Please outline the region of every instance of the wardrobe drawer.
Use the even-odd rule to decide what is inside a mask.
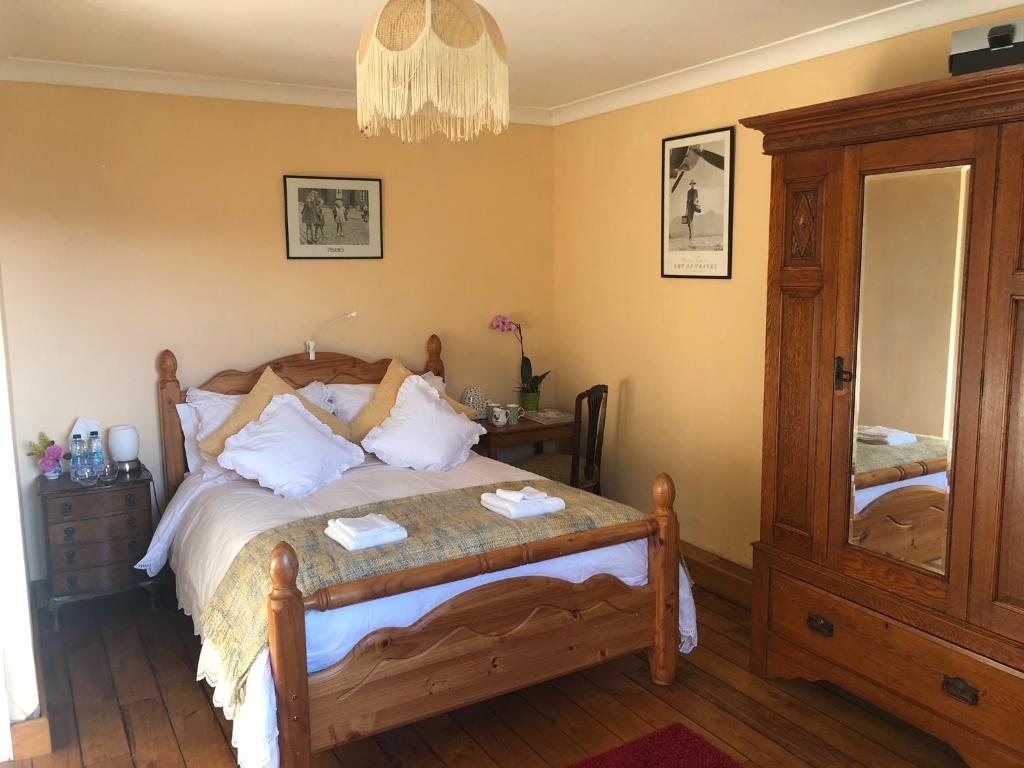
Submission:
[[[57,523],[80,520],[115,514],[128,511],[149,511],[149,495],[148,486],[142,486],[91,493],[82,493],[63,496],[51,496],[44,499],[47,523]]]
[[[150,513],[147,509],[114,516],[54,524],[48,525],[48,537],[52,547],[113,539],[148,538],[150,527]]]
[[[874,681],[896,693],[976,731],[1018,748],[1021,729],[1024,725],[1024,674],[945,642],[774,570],[771,576],[769,629],[773,634]]]
[[[81,593],[102,592],[146,579],[144,572],[135,570],[132,562],[121,563],[52,574],[51,581],[51,594],[55,596],[72,595]]]
[[[59,572],[129,560],[135,562],[145,553],[149,538],[148,533],[137,537],[114,540],[108,540],[54,547],[51,552],[51,566],[54,571]]]

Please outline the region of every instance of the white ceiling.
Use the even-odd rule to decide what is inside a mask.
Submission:
[[[963,10],[961,15],[1011,4],[983,0],[768,0],[483,0],[503,30],[510,53],[512,104],[553,110],[589,97],[783,42],[831,26],[830,33],[872,22],[876,39],[886,35],[886,27],[911,14],[925,20]],[[355,89],[354,55],[362,27],[384,0],[25,0],[0,0],[0,60],[0,64],[25,64],[24,60],[65,63],[327,89]]]

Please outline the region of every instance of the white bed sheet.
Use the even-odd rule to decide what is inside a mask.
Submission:
[[[237,553],[252,538],[263,531],[294,520],[373,502],[456,488],[534,479],[537,475],[473,454],[466,463],[446,472],[424,472],[390,467],[372,457],[313,495],[301,500],[282,499],[253,483],[229,474],[204,480],[198,473],[187,477],[168,506],[147,553],[137,566],[155,574],[165,564],[170,549],[170,563],[176,575],[179,606],[192,617],[198,633],[202,611]],[[362,637],[380,628],[409,626],[440,604],[462,592],[493,581],[527,575],[551,576],[578,583],[598,573],[608,573],[633,586],[647,583],[647,541],[639,540],[349,606],[329,612],[306,613],[308,671],[318,671],[342,659]],[[235,712],[225,712],[233,721],[232,741],[242,768],[273,768],[278,765],[276,703],[267,649],[253,663],[246,682],[244,702]],[[231,700],[233,691],[220,679],[220,657],[212,643],[203,643],[197,677],[214,685],[214,702],[220,706]],[[688,580],[681,573],[679,618],[682,651],[689,651],[696,643],[696,618]]]
[[[860,516],[868,505],[890,491],[909,486],[931,486],[948,492],[948,475],[943,471],[904,480],[892,482],[857,490],[854,494],[854,516]]]

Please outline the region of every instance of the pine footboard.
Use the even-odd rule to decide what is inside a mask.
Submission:
[[[308,768],[315,752],[576,671],[637,650],[647,649],[652,680],[665,686],[674,680],[678,647],[678,524],[673,508],[675,490],[669,475],[661,474],[653,485],[654,514],[645,520],[553,538],[326,588],[305,596],[297,587],[298,561],[292,546],[282,541],[273,550],[270,566],[273,587],[268,599],[270,656],[277,699],[281,768]],[[331,609],[642,538],[648,541],[648,584],[630,588],[613,576],[600,574],[579,585],[550,577],[521,577],[490,583],[455,596],[406,628],[385,628],[369,634],[341,661],[317,673],[307,675],[305,611]]]

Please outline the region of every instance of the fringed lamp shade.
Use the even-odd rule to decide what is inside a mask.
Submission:
[[[364,134],[374,137],[386,130],[406,142],[418,142],[437,132],[452,140],[470,140],[486,129],[498,135],[508,126],[509,111],[507,51],[498,26],[489,13],[473,0],[389,0],[365,28],[357,55],[358,126]]]

